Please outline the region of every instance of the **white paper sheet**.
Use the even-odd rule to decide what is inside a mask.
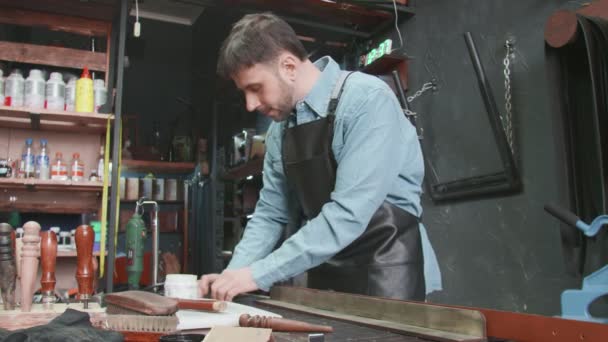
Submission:
[[[271,312],[240,304],[232,302],[227,302],[227,307],[225,311],[219,313],[199,311],[189,310],[181,310],[177,311],[176,315],[179,321],[177,328],[178,330],[207,329],[216,326],[239,326],[238,320],[242,314],[257,315],[272,317],[282,317],[279,315]]]

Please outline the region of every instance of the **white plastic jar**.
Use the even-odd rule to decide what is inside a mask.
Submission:
[[[198,283],[196,275],[188,274],[167,274],[164,284],[164,295],[167,297],[189,299],[195,299],[200,298]]]
[[[25,81],[25,97],[24,104],[26,108],[40,109],[44,108],[45,94],[45,89],[46,83],[43,77],[41,70],[35,69],[30,70],[28,78]]]
[[[76,88],[76,79],[77,78],[74,77],[70,78],[66,86],[65,91],[65,110],[68,111],[75,111]]]
[[[25,81],[19,69],[14,69],[11,73],[6,79],[5,84],[5,91],[6,105],[13,107],[23,107],[24,99],[24,85]]]
[[[95,79],[94,82],[94,112],[98,113],[99,112],[99,108],[106,103],[107,99],[107,91],[106,89],[104,80],[100,79]]]
[[[65,89],[66,87],[61,73],[57,72],[52,72],[49,79],[46,83],[46,108],[50,110],[58,110],[63,111],[65,108]]]

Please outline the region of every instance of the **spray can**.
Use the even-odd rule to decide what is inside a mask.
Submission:
[[[95,79],[94,82],[94,110],[97,114],[99,112],[99,108],[107,102],[107,90],[105,86],[104,80],[100,79]]]
[[[50,153],[48,149],[48,143],[46,139],[40,139],[40,149],[39,153],[36,158],[36,178],[47,180],[50,179],[50,160],[49,155]]]
[[[25,87],[25,81],[22,75],[20,70],[16,69],[11,72],[11,74],[7,78],[5,82],[5,96],[4,103],[6,106],[17,107],[23,107],[24,95]]]
[[[137,213],[138,209],[136,207],[136,213],[128,220],[126,227],[126,243],[127,261],[128,283],[129,289],[138,289],[143,269],[144,250],[146,235],[146,227],[141,215]]]
[[[77,78],[74,77],[70,78],[66,86],[65,91],[65,110],[67,111],[71,111],[71,112],[75,111],[76,89],[76,79]]]
[[[84,178],[84,165],[82,161],[81,162],[79,153],[75,153],[74,152],[72,161],[70,165],[71,165],[71,177],[72,181],[82,181]]]
[[[81,78],[76,81],[76,95],[75,108],[76,112],[89,113],[94,111],[94,100],[93,81],[90,76],[89,71],[87,67],[85,67],[82,73]]]
[[[0,68],[0,105],[3,105],[4,103],[4,81],[3,72]]]
[[[25,98],[24,103],[25,107],[36,109],[40,109],[44,108],[45,92],[45,81],[42,75],[41,70],[35,69],[30,70],[28,78],[25,81]]]
[[[35,174],[35,154],[34,149],[32,145],[32,138],[26,138],[25,145],[22,152],[22,166],[23,178],[34,178]]]
[[[61,73],[52,72],[49,79],[46,83],[46,96],[45,107],[50,110],[65,110],[65,92],[66,86],[64,82]]]
[[[67,180],[68,178],[67,166],[63,160],[62,157],[62,153],[57,151],[55,159],[51,167],[51,179],[54,180]]]

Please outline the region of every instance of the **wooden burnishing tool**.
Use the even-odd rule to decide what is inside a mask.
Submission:
[[[21,276],[20,280],[21,290],[21,312],[28,312],[31,310],[33,294],[35,290],[35,284],[39,265],[40,247],[39,248],[40,237],[39,233],[41,228],[37,222],[29,221],[23,225],[24,235],[22,239],[23,243],[21,254]]]
[[[42,269],[41,280],[42,301],[44,309],[51,309],[55,300],[55,289],[56,279],[55,275],[57,251],[57,239],[56,234],[52,231],[45,231],[41,233],[41,265]]]
[[[86,225],[82,225],[76,228],[75,238],[77,254],[77,264],[76,277],[79,294],[78,298],[84,302],[84,308],[88,310],[88,302],[93,294],[94,269],[93,262],[93,254],[94,232],[91,226]]]
[[[242,314],[239,319],[239,325],[242,327],[268,328],[274,331],[287,332],[317,332],[328,333],[333,332],[333,328],[330,326],[317,325],[304,322],[280,318],[261,316],[252,316],[248,314]]]
[[[17,272],[16,267],[15,260],[13,256],[13,229],[8,223],[0,223],[0,289],[5,310],[13,310],[15,306],[15,289]]]

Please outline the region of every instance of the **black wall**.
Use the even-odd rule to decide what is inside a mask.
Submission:
[[[169,125],[177,116],[188,117],[187,107],[175,99],[180,97],[191,101],[192,77],[192,27],[188,26],[144,19],[140,19],[141,25],[141,38],[133,38],[131,32],[132,24],[128,29],[128,38],[126,46],[126,54],[129,58],[129,66],[125,69],[124,88],[124,104],[123,115],[133,115],[137,117],[138,139],[137,144],[151,145],[152,121],[159,121],[162,135],[164,135],[164,143],[167,143],[171,133]],[[180,126],[177,133],[185,133],[178,131],[186,129]],[[130,22],[134,19],[129,17]]]
[[[497,151],[462,33],[469,31],[473,34],[500,112],[504,113],[504,81],[502,60],[505,54],[504,42],[508,36],[516,39],[512,71],[514,126],[517,156],[524,190],[514,195],[439,204],[433,203],[426,194],[423,201],[425,211],[423,220],[436,250],[443,275],[444,290],[430,296],[429,301],[553,315],[560,313],[560,294],[564,289],[580,287],[580,279],[569,275],[565,267],[558,221],[543,211],[543,204],[554,202],[566,205],[568,196],[561,125],[548,89],[549,79],[543,34],[544,24],[554,10],[578,4],[566,1],[520,0],[475,1],[468,0],[440,0],[436,1],[415,1],[416,15],[401,26],[405,42],[405,50],[411,57],[408,96],[433,77],[438,80],[438,91],[424,95],[413,102],[412,109],[418,112],[425,132],[423,146],[435,169],[425,172],[435,172],[442,181],[499,170]],[[392,34],[393,45],[398,47],[398,37]]]

